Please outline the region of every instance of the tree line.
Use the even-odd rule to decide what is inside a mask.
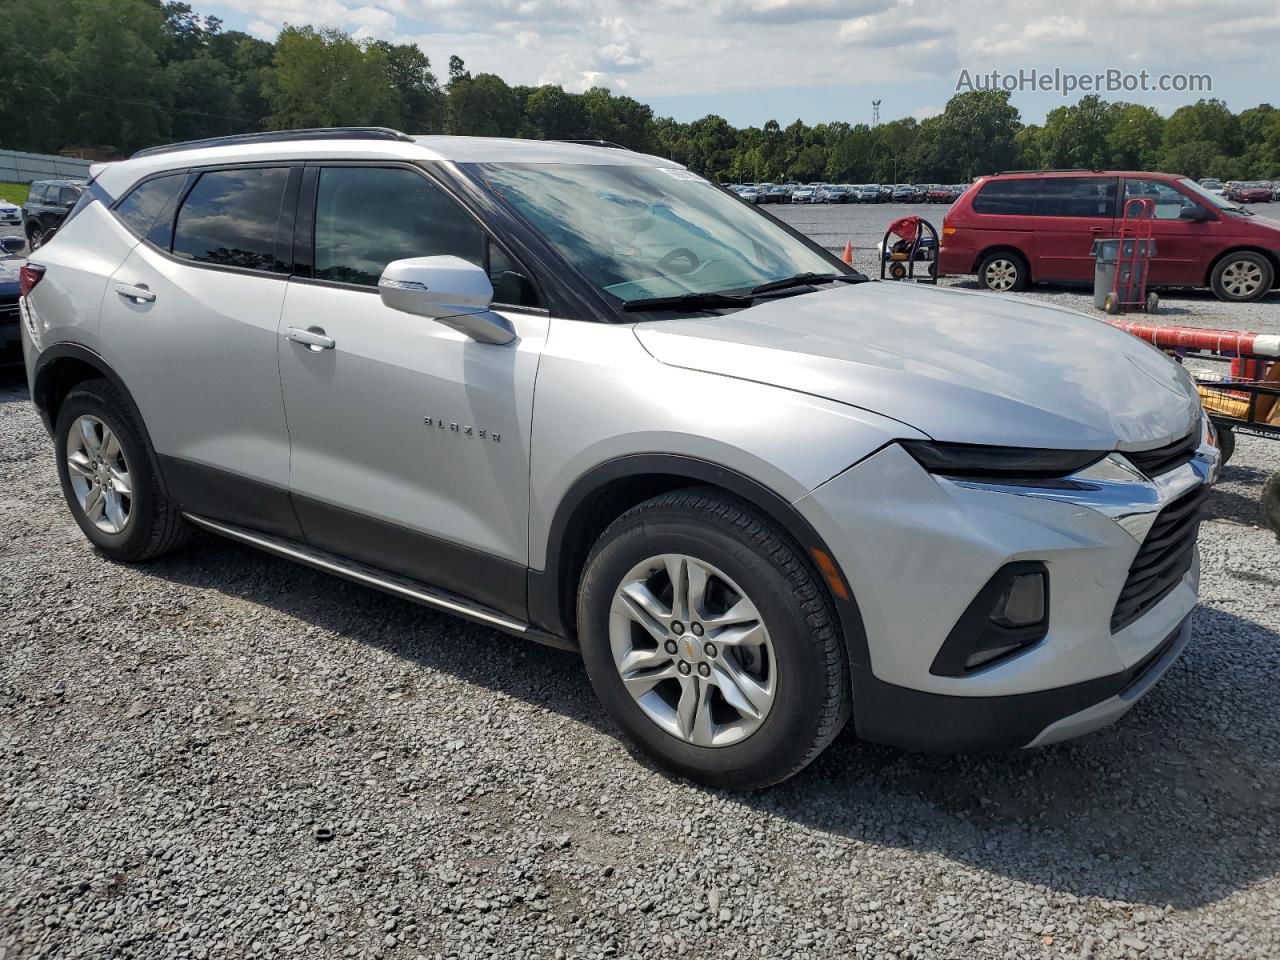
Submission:
[[[873,126],[840,122],[736,128],[715,114],[686,124],[655,115],[649,106],[601,87],[573,94],[556,85],[511,85],[493,73],[472,74],[458,56],[450,57],[444,77],[438,77],[428,56],[416,45],[356,39],[337,29],[287,26],[273,42],[235,31],[175,0],[0,0],[0,63],[5,63],[7,96],[0,97],[0,147],[50,153],[73,147],[109,147],[123,154],[157,143],[260,130],[318,126],[385,125],[411,132],[565,139],[601,139],[675,159],[712,178],[737,181],[960,182],[998,170],[1080,167],[1166,170],[1199,178],[1280,179],[1280,111],[1265,103],[1235,115],[1218,99],[1183,106],[1166,118],[1147,105],[1107,102],[1093,95],[1050,111],[1043,124],[1024,124],[1005,91],[970,91],[951,97],[942,113],[920,121],[908,117]]]

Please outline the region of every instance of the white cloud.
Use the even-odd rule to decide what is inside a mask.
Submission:
[[[939,115],[943,112],[943,108],[938,106],[924,106],[916,109],[911,112],[910,116],[920,121]]]

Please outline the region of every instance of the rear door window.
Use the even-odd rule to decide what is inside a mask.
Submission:
[[[35,204],[43,203],[45,198],[46,189],[46,185],[42,183],[34,183],[29,190],[28,202]]]
[[[58,202],[63,205],[73,206],[79,198],[80,192],[77,188],[68,186],[59,187]]]
[[[1012,215],[1033,215],[1035,211],[1035,198],[1037,194],[1038,181],[1027,179],[993,180],[984,185],[972,202],[974,213],[985,214]]]
[[[276,237],[289,172],[287,168],[249,168],[206,172],[202,174],[184,201],[177,217],[172,249],[175,256],[203,263],[288,274],[289,267],[275,259]]]
[[[1036,215],[1054,217],[1076,217],[1111,218],[1115,216],[1115,202],[1117,178],[1099,177],[1054,177],[1040,181],[1036,207]]]

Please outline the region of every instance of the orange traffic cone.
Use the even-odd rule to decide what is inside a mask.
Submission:
[[[846,244],[841,259],[845,264],[852,265],[853,261],[853,250],[851,240],[846,242]]]

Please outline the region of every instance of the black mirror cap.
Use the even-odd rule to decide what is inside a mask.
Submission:
[[[1203,207],[1197,205],[1190,207],[1184,207],[1180,213],[1179,219],[1194,222],[1205,222],[1215,218],[1213,214]]]

